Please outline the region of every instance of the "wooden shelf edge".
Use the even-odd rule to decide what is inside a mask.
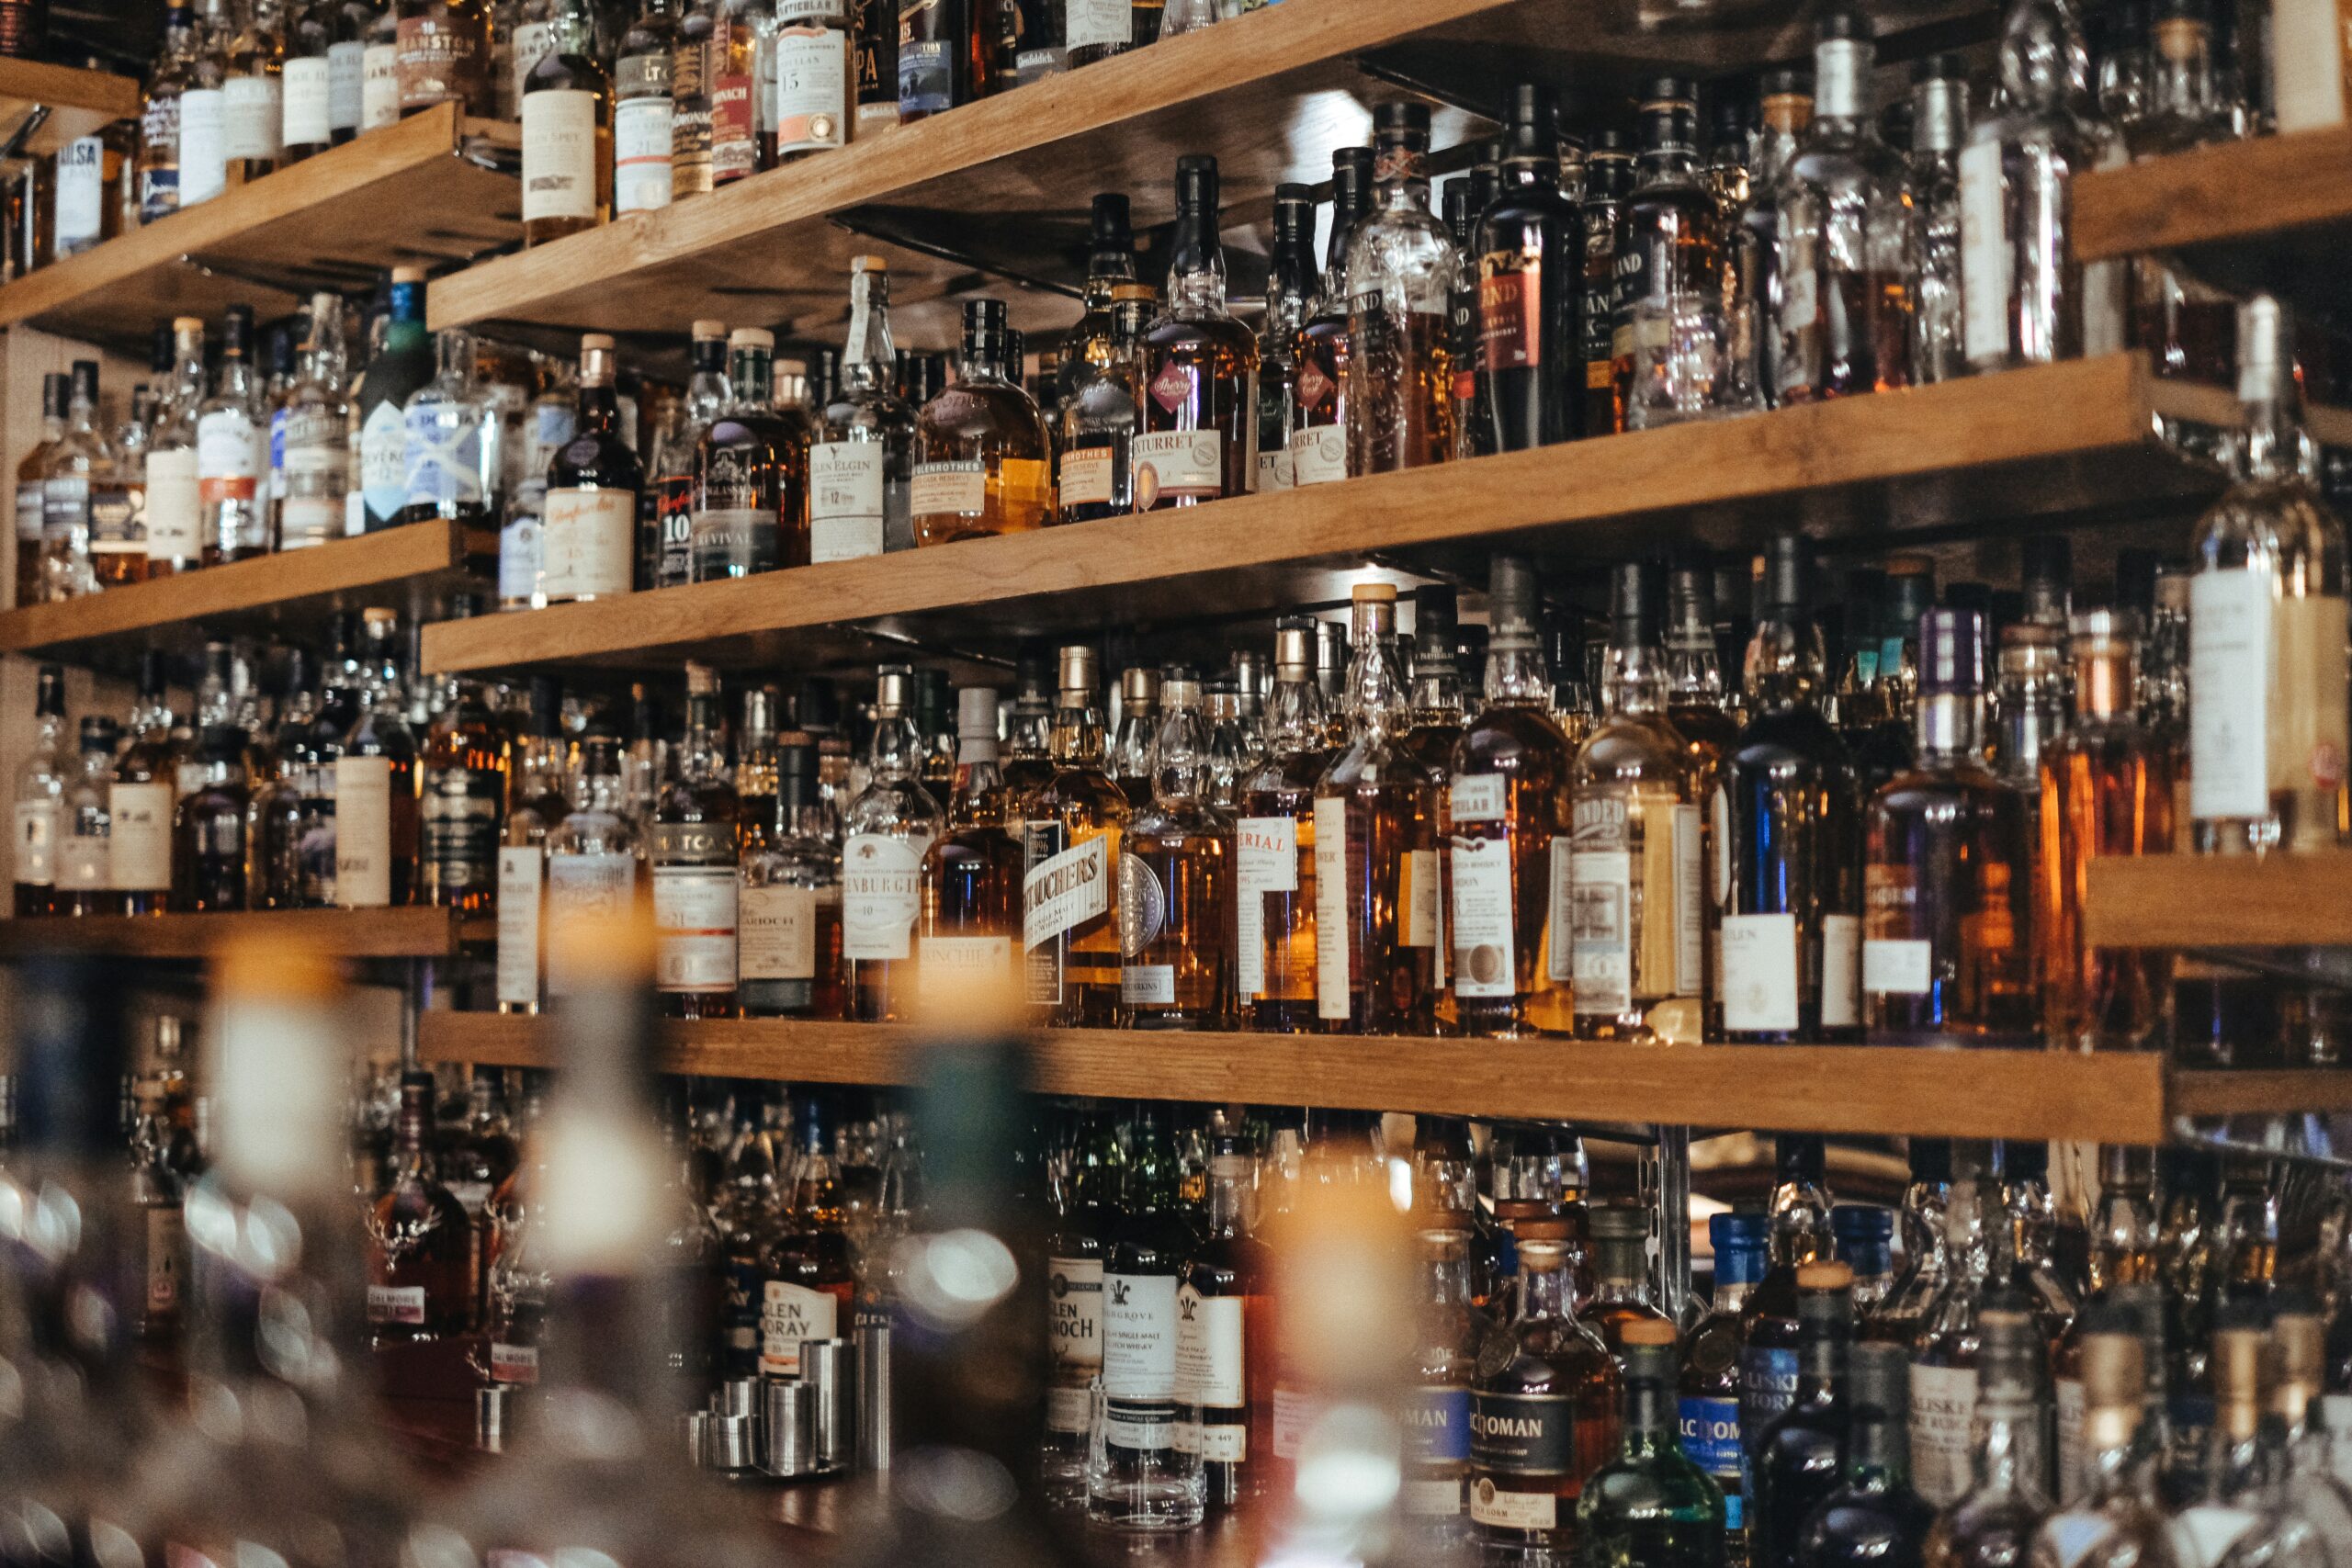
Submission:
[[[38,107],[50,110],[47,119],[30,136],[19,155],[45,155],[114,121],[137,117],[141,109],[141,87],[137,80],[107,73],[22,59],[6,59],[0,63],[0,137],[13,134],[21,120],[17,111],[28,114]]]
[[[457,152],[466,131],[482,130],[480,122],[463,120],[455,104],[442,104],[264,177],[0,286],[0,326],[28,321],[103,292],[150,268],[199,261],[206,252],[302,211],[346,197],[358,197],[381,180]]]
[[[137,634],[185,622],[246,614],[463,569],[482,537],[450,521],[434,521],[334,541],[303,551],[283,553],[103,591],[78,599],[0,612],[0,652],[38,654]]]
[[[63,952],[151,959],[203,959],[232,940],[260,939],[301,942],[347,959],[435,958],[457,953],[464,921],[453,911],[436,908],[252,911],[130,917],[14,919],[0,920],[0,957]]]
[[[2352,1068],[2316,1068],[2268,1070],[2177,1071],[2168,1076],[2167,1095],[2176,1116],[2202,1117],[2278,1114],[2344,1113],[2352,1111]]]
[[[1982,468],[2134,449],[2172,463],[2154,440],[2153,378],[2142,355],[2120,354],[1900,392],[1612,436],[1280,493],[1233,498],[1184,512],[1075,525],[903,553],[426,627],[424,668],[449,673],[634,653],[666,655],[702,642],[1151,583],[1177,577],[1363,559],[1373,552],[1880,483],[1956,468]]]
[[[1553,1039],[1511,1041],[1105,1031],[1041,1031],[1035,1038],[1035,1087],[1046,1093],[1286,1103],[1458,1115],[1753,1127],[1792,1131],[2157,1143],[2166,1128],[2165,1068],[2156,1057],[1994,1051],[1970,1053],[1859,1046],[1626,1046]],[[744,1021],[663,1026],[662,1068],[686,1074],[817,1082],[908,1083],[920,1062],[921,1037],[907,1029],[810,1021]],[[526,1066],[559,1066],[553,1026],[539,1019],[439,1011],[424,1017],[419,1050],[430,1059]],[[1951,1092],[1964,1076],[1969,1093]]]
[[[2084,914],[2086,941],[2099,946],[2192,948],[2352,945],[2352,850],[2302,854],[2277,853],[2260,857],[2178,854],[2094,858],[2088,866]]]
[[[2076,254],[2086,262],[2141,252],[2246,241],[2352,216],[2352,125],[2221,143],[2082,175],[2074,190],[2073,235]]]

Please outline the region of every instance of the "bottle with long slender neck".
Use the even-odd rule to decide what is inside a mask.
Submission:
[[[1586,160],[1584,184],[1579,208],[1584,222],[1578,350],[1584,367],[1582,434],[1589,436],[1612,434],[1624,429],[1624,415],[1613,371],[1614,353],[1611,321],[1618,231],[1623,206],[1633,184],[1633,154],[1625,133],[1611,127],[1597,131]]]
[[[412,902],[419,843],[419,802],[416,783],[417,746],[405,717],[398,657],[394,650],[398,617],[390,610],[365,611],[368,650],[362,706],[334,761],[334,900],[340,908],[401,907]]]
[[[1534,571],[1524,558],[1498,556],[1488,565],[1489,634],[1484,706],[1455,745],[1450,762],[1452,989],[1463,1031],[1486,1035],[1566,1032],[1571,1025],[1567,781],[1573,749],[1548,713],[1550,686],[1543,658]]]
[[[888,274],[884,257],[867,255],[853,260],[850,321],[842,362],[840,392],[824,412],[818,437],[809,448],[808,481],[811,560],[819,563],[914,547],[909,493],[913,460],[914,414],[893,389],[895,357],[888,316]]]
[[[1708,1313],[1684,1339],[1678,1386],[1680,1436],[1684,1452],[1722,1488],[1725,1503],[1724,1559],[1730,1568],[1745,1568],[1749,1557],[1746,1495],[1746,1452],[1740,1396],[1747,1302],[1765,1272],[1769,1253],[1768,1220],[1761,1214],[1734,1213],[1711,1216],[1708,1228],[1714,1258],[1713,1293]]]
[[[914,673],[905,666],[886,666],[879,671],[876,725],[869,754],[869,784],[843,811],[842,887],[843,954],[848,964],[853,1016],[866,1021],[902,1021],[912,1016],[916,995],[916,935],[922,913],[924,856],[945,825],[940,807],[917,777],[922,741],[909,718]]]
[[[267,552],[271,543],[266,508],[261,493],[261,477],[265,469],[266,423],[260,415],[260,386],[250,359],[253,317],[250,306],[233,306],[224,320],[220,366],[213,394],[200,404],[196,418],[198,465],[202,508],[202,529],[209,560],[246,559]]]
[[[557,451],[548,471],[541,536],[541,583],[549,604],[616,597],[636,586],[638,523],[643,472],[623,434],[612,338],[590,333],[582,339],[577,411],[573,438]]]
[[[1561,193],[1557,111],[1550,90],[1531,84],[1514,86],[1508,107],[1498,191],[1492,204],[1474,213],[1479,339],[1477,406],[1493,451],[1513,451],[1558,443],[1582,434],[1585,405],[1579,330],[1586,229],[1577,205]]]
[[[1286,183],[1276,187],[1273,244],[1265,312],[1259,330],[1259,423],[1255,489],[1261,492],[1293,487],[1289,441],[1295,423],[1295,345],[1322,285],[1313,251],[1315,201],[1311,186]]]
[[[1699,160],[1696,84],[1685,78],[1663,77],[1644,84],[1634,187],[1625,201],[1611,318],[1613,365],[1628,429],[1643,429],[1713,415],[1732,407],[1731,343],[1724,311],[1726,241],[1724,220]]]
[[[1059,693],[1053,720],[1051,752],[1056,773],[1031,795],[1024,827],[1023,935],[1029,1000],[1045,1021],[1069,1026],[1104,1026],[1123,1019],[1121,976],[1124,956],[1120,865],[1131,807],[1102,764],[1105,745],[1097,696],[1100,661],[1091,647],[1071,646],[1059,650]]]
[[[1373,152],[1365,148],[1343,148],[1333,152],[1333,209],[1322,276],[1292,346],[1292,424],[1290,432],[1291,477],[1295,486],[1333,482],[1349,477],[1350,300],[1347,267],[1349,239],[1370,209],[1373,186]]]
[[[1909,1484],[1905,1437],[1909,1369],[1899,1347],[1864,1342],[1849,1351],[1849,1400],[1850,1421],[1842,1483],[1824,1497],[1804,1524],[1796,1557],[1801,1568],[1919,1568],[1922,1546],[1937,1513]]]
[[[63,829],[64,803],[69,768],[62,666],[42,665],[38,675],[33,742],[17,773],[14,801],[15,863],[15,914],[20,918],[55,913],[59,854]]]
[[[1200,1239],[1190,1255],[1178,1293],[1178,1393],[1200,1457],[1207,1504],[1221,1511],[1245,1506],[1263,1492],[1272,1454],[1272,1355],[1269,1305],[1276,1269],[1269,1248],[1253,1235],[1250,1211],[1256,1200],[1255,1164],[1238,1130],[1219,1122],[1210,1131],[1205,1202]],[[1188,1440],[1184,1426],[1179,1426],[1178,1443]]]
[[[741,806],[727,767],[718,677],[705,665],[687,665],[687,713],[684,742],[672,758],[672,773],[659,790],[647,830],[656,941],[656,985],[660,1004],[665,1015],[691,1019],[737,1016],[737,873]]]
[[[2165,1565],[2179,1562],[2164,1509],[2152,1493],[2153,1467],[2146,1463],[2143,1422],[2149,1397],[2146,1344],[2133,1314],[2120,1304],[2100,1303],[2086,1309],[2082,1333],[2083,1436],[2086,1472],[2081,1496],[2065,1508],[2049,1515],[2037,1529],[2032,1549],[2035,1561],[2078,1562],[2088,1568]]]
[[[1346,279],[1350,296],[1347,424],[1351,474],[1377,473],[1443,461],[1454,454],[1454,410],[1449,309],[1461,278],[1462,259],[1443,224],[1429,209],[1429,112],[1425,104],[1388,103],[1375,113],[1378,187],[1372,209],[1350,236]]]
[[[1437,844],[1440,785],[1405,745],[1412,716],[1395,661],[1395,589],[1387,584],[1360,584],[1352,592],[1352,654],[1346,684],[1350,740],[1316,785],[1314,810],[1317,1012],[1327,1031],[1363,1033],[1426,1033],[1432,1026],[1440,978],[1435,958],[1442,924]]]
[[[1302,616],[1277,621],[1273,686],[1266,717],[1269,755],[1238,786],[1241,805],[1236,828],[1237,997],[1245,1023],[1261,1032],[1302,1032],[1317,1028],[1317,916],[1315,798],[1317,783],[1328,764],[1321,697],[1314,679],[1312,623]]]
[[[739,891],[739,989],[745,1016],[842,1016],[843,1001],[841,865],[818,794],[817,749],[801,731],[783,737],[777,750],[774,820],[745,851]]]
[[[22,607],[41,602],[43,581],[44,482],[50,458],[62,439],[70,403],[70,377],[51,372],[42,377],[41,436],[19,462],[15,503],[16,566],[14,607]],[[198,344],[198,363],[201,368],[201,322],[197,325]],[[193,486],[193,455],[190,451],[190,481]]]
[[[194,82],[199,41],[194,11],[185,4],[175,4],[166,8],[163,50],[150,72],[140,122],[140,141],[135,161],[139,223],[150,224],[179,209],[181,130],[184,96]]]
[[[1216,161],[1204,155],[1179,159],[1176,198],[1177,217],[1162,315],[1143,336],[1142,421],[1132,447],[1136,510],[1146,512],[1248,493],[1257,474],[1259,361],[1258,340],[1227,309],[1225,263],[1218,236],[1219,183]]]
[[[300,377],[288,393],[284,412],[280,493],[277,499],[275,536],[280,551],[316,546],[345,536],[348,527],[349,449],[348,432],[351,412],[343,389],[345,367],[341,300],[323,290],[312,297],[308,340],[304,346]]]
[[[1973,1444],[1971,1421],[1978,1399],[1984,1337],[1981,1314],[1997,1301],[1993,1292],[2009,1280],[2015,1259],[2010,1230],[2000,1206],[1998,1184],[1984,1171],[1973,1150],[1956,1156],[1955,1182],[1946,1209],[1945,1239],[1948,1276],[1944,1288],[1922,1317],[1912,1344],[1911,1470],[1921,1494],[1940,1507],[1956,1500],[1968,1488]],[[2038,1477],[2047,1472],[2048,1454],[2038,1434],[2022,1462]]]
[[[1091,1520],[1129,1531],[1168,1531],[1196,1526],[1204,1517],[1205,1494],[1200,1445],[1181,1443],[1178,1429],[1184,1415],[1180,1388],[1181,1295],[1186,1267],[1198,1243],[1179,1202],[1176,1162],[1162,1107],[1148,1101],[1137,1108],[1120,1221],[1109,1235],[1102,1278],[1101,1395],[1087,1476],[1087,1512]]]

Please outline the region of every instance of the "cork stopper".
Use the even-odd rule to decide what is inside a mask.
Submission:
[[[613,352],[616,347],[616,340],[612,335],[602,333],[587,333],[581,338],[581,349],[583,354],[593,352]]]
[[[1563,1217],[1544,1216],[1525,1218],[1511,1227],[1514,1237],[1522,1244],[1532,1241],[1564,1242],[1573,1235],[1573,1226]]]
[[[2265,1388],[2265,1361],[2268,1348],[2267,1337],[2260,1327],[2230,1325],[2215,1332],[2211,1361],[2216,1405],[2216,1422],[2234,1441],[2252,1437],[2258,1426]]]
[[[1853,1276],[1849,1265],[1838,1261],[1818,1261],[1800,1266],[1797,1273],[1797,1285],[1801,1291],[1818,1292],[1832,1292],[1850,1289]]]
[[[729,334],[729,349],[754,348],[772,351],[775,344],[774,333],[764,329],[753,328],[738,328]]]
[[[1398,592],[1393,584],[1379,582],[1368,582],[1356,585],[1351,592],[1351,601],[1356,604],[1395,604]]]
[[[390,276],[391,282],[395,284],[419,284],[426,281],[427,272],[423,265],[404,265],[393,267]]]
[[[1677,1343],[1678,1336],[1672,1325],[1662,1321],[1647,1319],[1636,1319],[1624,1325],[1619,1331],[1620,1342],[1626,1347],[1672,1347]]]
[[[728,336],[728,329],[723,321],[714,319],[699,319],[693,322],[691,334],[694,339],[705,341],[723,339]]]

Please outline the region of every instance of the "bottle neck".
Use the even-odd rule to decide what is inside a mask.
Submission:
[[[731,349],[729,379],[736,407],[753,412],[763,412],[772,406],[774,400],[773,358],[767,351],[757,347],[739,347]]]
[[[1915,741],[1922,763],[1950,765],[1981,753],[1984,710],[1983,697],[1977,694],[1935,693],[1919,694],[1914,711]]]
[[[1386,604],[1357,608],[1352,628],[1351,652],[1344,692],[1351,728],[1359,738],[1375,733],[1393,739],[1409,724],[1410,711],[1405,705],[1393,647],[1393,611]]]
[[[1521,1321],[1542,1319],[1573,1319],[1573,1300],[1568,1271],[1564,1269],[1537,1269],[1522,1267],[1519,1276],[1516,1318]]]
[[[1226,313],[1226,270],[1214,212],[1189,209],[1179,212],[1172,248],[1167,291],[1167,310],[1171,316],[1191,317]]]
[[[1264,720],[1270,749],[1278,755],[1294,756],[1323,750],[1324,712],[1321,694],[1310,670],[1286,673],[1278,670]]]
[[[1667,671],[1661,651],[1653,643],[1623,642],[1611,645],[1605,697],[1611,715],[1625,717],[1654,716],[1663,711],[1668,685]]]
[[[1552,699],[1549,673],[1542,649],[1534,643],[1506,639],[1490,645],[1485,677],[1485,696],[1497,705],[1545,706]]]
[[[2243,426],[2240,441],[2240,468],[2245,479],[2270,483],[2301,475],[2304,466],[2304,448],[2300,397],[2291,376],[2279,378],[2280,385],[2273,394],[2243,402]]]
[[[912,777],[925,749],[914,724],[899,710],[888,709],[878,716],[869,750],[869,771],[875,781],[904,781]]]
[[[888,291],[887,275],[869,273],[858,273],[853,279],[851,316],[842,366],[842,384],[845,389],[877,391],[888,388],[895,375],[896,353],[888,320]]]
[[[1101,714],[1092,705],[1091,692],[1062,692],[1054,714],[1050,750],[1052,761],[1060,768],[1099,767],[1103,751],[1104,737]]]

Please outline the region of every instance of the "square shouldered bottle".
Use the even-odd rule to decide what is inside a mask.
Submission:
[[[888,316],[888,273],[884,257],[857,257],[852,263],[851,310],[838,392],[825,409],[808,457],[809,559],[823,562],[911,548],[914,543],[908,500],[914,449],[914,411],[894,391],[895,357]]]
[[[1651,1318],[1625,1325],[1623,1351],[1624,1403],[1620,1448],[1588,1481],[1578,1503],[1578,1529],[1586,1562],[1641,1562],[1647,1568],[1724,1568],[1728,1530],[1727,1500],[1715,1482],[1677,1440],[1675,1403],[1676,1337],[1672,1323]]]
[[[656,945],[656,990],[664,1015],[688,1019],[738,1017],[738,881],[740,803],[727,763],[718,676],[711,668],[687,665],[687,716],[683,743],[672,756],[670,774],[659,787],[647,828]]]
[[[1730,1568],[1746,1568],[1749,1559],[1746,1499],[1746,1461],[1740,1401],[1741,1355],[1746,1335],[1744,1306],[1766,1270],[1769,1219],[1758,1213],[1727,1213],[1710,1217],[1709,1233],[1713,1251],[1713,1292],[1707,1314],[1684,1338],[1678,1385],[1679,1430],[1683,1452],[1715,1482],[1724,1496],[1724,1560]]]

